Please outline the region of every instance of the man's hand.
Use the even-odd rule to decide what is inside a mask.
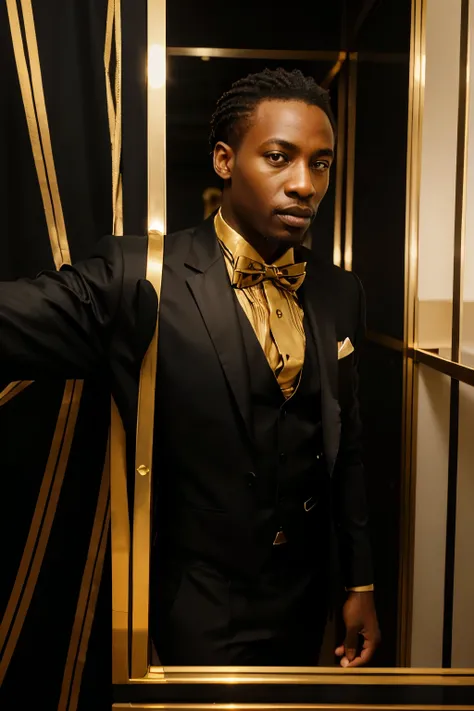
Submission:
[[[372,592],[350,592],[343,609],[343,616],[346,629],[345,643],[335,650],[335,654],[342,659],[340,663],[342,667],[357,667],[368,663],[372,658],[381,638],[374,601],[374,596]],[[359,634],[365,639],[359,656],[357,652],[359,645]]]

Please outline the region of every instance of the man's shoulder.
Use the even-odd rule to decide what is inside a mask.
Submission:
[[[314,277],[324,282],[326,286],[342,294],[346,293],[353,295],[360,292],[362,288],[361,282],[358,277],[354,272],[346,270],[330,262],[311,254],[308,260],[311,264]]]

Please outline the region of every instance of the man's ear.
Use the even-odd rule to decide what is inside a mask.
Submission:
[[[227,144],[221,141],[219,141],[215,146],[213,156],[213,163],[216,174],[223,180],[228,180],[232,177],[232,173],[235,161],[235,154],[233,149]]]

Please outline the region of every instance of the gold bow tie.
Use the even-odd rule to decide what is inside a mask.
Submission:
[[[264,280],[269,279],[278,282],[281,287],[289,291],[295,291],[300,287],[304,280],[305,274],[306,263],[300,263],[281,266],[268,265],[241,255],[237,259],[234,268],[232,281],[232,285],[241,289],[256,285]]]

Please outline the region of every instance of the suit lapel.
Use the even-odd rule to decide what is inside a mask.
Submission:
[[[316,267],[310,255],[308,262],[306,279],[304,283],[303,292],[304,309],[309,321],[317,350],[320,370],[323,436],[326,459],[330,475],[333,471],[339,447],[341,425],[340,420],[340,408],[338,400],[337,342],[334,318],[331,311],[331,307],[324,289],[324,284],[316,273]]]
[[[236,308],[237,304],[229,280],[223,256],[216,237],[212,217],[195,231],[190,251],[185,263],[190,273],[187,283],[200,312],[221,364],[222,368],[250,437],[252,438],[251,409],[248,368],[243,341]]]

